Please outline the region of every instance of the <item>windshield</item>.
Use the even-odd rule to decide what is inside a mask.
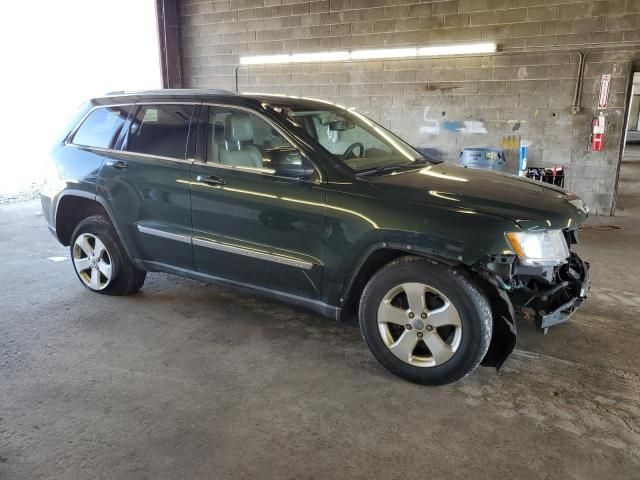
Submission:
[[[297,107],[288,105],[287,107],[277,107],[277,110],[284,114],[291,123],[302,129],[318,143],[322,148],[336,159],[355,171],[360,172],[397,167],[410,166],[430,160],[398,137],[368,118],[356,112],[331,105],[320,108],[310,108],[306,106]]]

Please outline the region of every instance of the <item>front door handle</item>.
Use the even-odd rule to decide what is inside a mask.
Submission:
[[[124,161],[120,160],[110,160],[106,162],[107,166],[118,169],[124,169],[128,168],[128,163]]]
[[[225,185],[226,183],[223,179],[219,177],[214,175],[210,175],[206,176],[198,175],[196,178],[197,181],[209,185]]]

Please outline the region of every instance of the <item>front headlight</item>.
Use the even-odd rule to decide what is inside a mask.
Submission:
[[[538,232],[510,232],[506,234],[507,240],[509,244],[518,256],[522,264],[534,266],[542,266],[559,265],[565,263],[570,255],[567,243],[561,230],[549,230]]]

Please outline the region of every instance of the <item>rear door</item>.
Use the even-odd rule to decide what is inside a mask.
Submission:
[[[198,144],[205,153],[192,167],[192,211],[194,256],[197,269],[204,273],[308,298],[316,298],[320,296],[326,234],[324,193],[320,187],[320,175],[318,171],[306,180],[279,175],[273,164],[274,152],[290,149],[294,157],[300,154],[282,132],[266,118],[250,111],[234,107],[202,105],[202,121]]]
[[[118,147],[110,153],[102,168],[100,182],[100,193],[107,199],[125,234],[142,260],[189,269],[193,269],[193,257],[191,243],[190,194],[190,169],[193,161],[186,156],[192,119],[200,106],[193,103],[174,102],[137,104],[118,142]]]

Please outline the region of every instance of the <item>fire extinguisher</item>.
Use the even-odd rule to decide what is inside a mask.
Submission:
[[[603,112],[599,112],[598,116],[593,118],[592,123],[592,133],[590,139],[590,146],[592,151],[602,151],[604,147],[606,122]]]

